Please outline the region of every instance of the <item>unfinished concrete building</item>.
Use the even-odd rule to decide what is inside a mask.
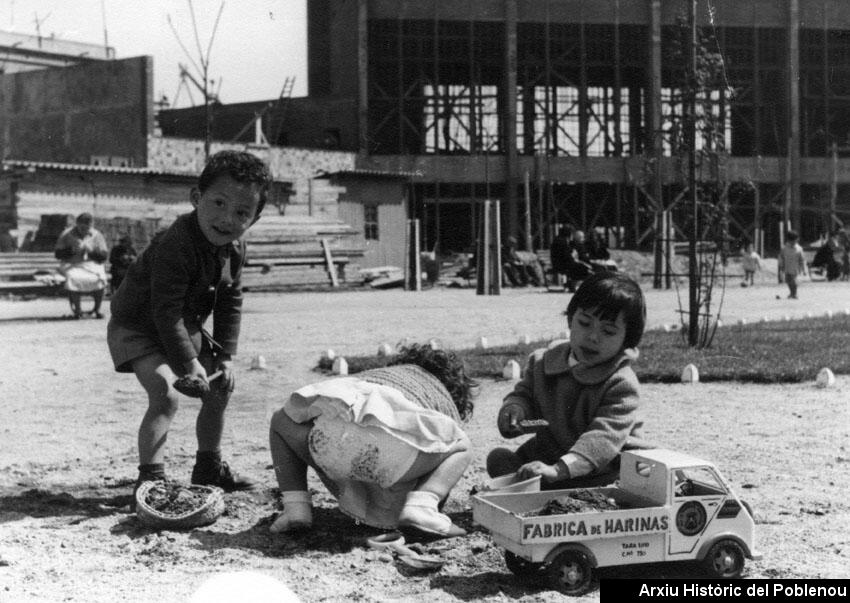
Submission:
[[[518,234],[521,241],[529,228],[534,247],[545,246],[553,223],[570,222],[582,228],[606,227],[630,246],[646,246],[654,236],[659,210],[670,209],[675,224],[682,187],[667,140],[683,81],[670,63],[671,47],[691,0],[477,0],[465,3],[448,0],[310,0],[309,5],[309,93],[312,98],[352,98],[357,108],[357,134],[362,168],[415,172],[413,200],[418,214],[426,221],[427,245],[458,249],[475,238],[475,209],[485,197],[502,199],[503,232]],[[846,184],[850,179],[850,161],[843,158],[850,136],[850,8],[844,0],[697,0],[697,25],[715,40],[724,61],[725,83],[712,94],[726,146],[725,179],[742,184],[730,191],[732,236],[753,236],[760,226],[768,249],[776,247],[782,222],[787,220],[809,240],[850,216]],[[328,124],[329,128],[351,131],[352,124]]]
[[[678,44],[692,0],[312,0],[308,4],[309,98],[216,108],[216,124],[235,124],[215,136],[225,140],[262,109],[266,115],[271,143],[358,151],[358,169],[412,174],[410,193],[412,213],[423,221],[424,247],[444,252],[470,249],[476,237],[483,200],[500,199],[503,237],[514,233],[522,244],[546,249],[556,223],[606,230],[617,245],[650,249],[659,238],[687,239],[689,217],[681,166],[673,141],[682,123],[685,76]],[[850,219],[850,7],[846,0],[696,0],[696,23],[705,46],[722,57],[721,80],[700,101],[713,114],[723,148],[722,175],[729,201],[728,226],[731,239],[759,241],[768,254],[779,248],[782,229],[792,226],[806,243]],[[192,109],[163,113],[186,125]],[[189,135],[164,125],[163,134]]]

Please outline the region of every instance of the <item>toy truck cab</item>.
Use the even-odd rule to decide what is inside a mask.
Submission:
[[[754,548],[754,521],[751,511],[735,494],[713,463],[674,451],[658,449],[623,452],[621,456],[620,479],[613,487],[516,493],[485,492],[473,497],[473,520],[490,531],[495,542],[506,549],[505,558],[510,570],[518,575],[546,571],[554,588],[568,594],[582,594],[591,588],[593,568],[619,565],[682,560],[700,560],[711,577],[734,578],[741,575],[745,558],[761,558]],[[553,503],[579,493],[608,502],[603,509],[561,513],[549,513]]]

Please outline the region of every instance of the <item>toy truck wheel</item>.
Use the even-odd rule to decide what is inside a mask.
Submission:
[[[504,557],[507,568],[515,575],[519,577],[527,577],[535,575],[541,571],[543,564],[528,561],[509,551],[505,551]]]
[[[591,590],[593,577],[592,566],[586,554],[577,550],[566,550],[557,554],[548,565],[547,570],[551,584],[556,589],[565,594],[573,596],[579,596]]]
[[[713,577],[727,579],[737,578],[741,575],[745,561],[745,554],[743,549],[739,543],[730,539],[719,540],[719,541],[712,545],[702,563],[705,570]]]

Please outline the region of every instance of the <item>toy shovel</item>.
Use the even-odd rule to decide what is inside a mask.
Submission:
[[[380,535],[367,540],[368,545],[372,548],[386,551],[389,553],[394,554],[399,562],[413,569],[430,571],[440,569],[444,564],[444,560],[438,556],[421,554],[406,546],[404,536],[397,532],[391,532],[389,533]]]
[[[219,370],[208,376],[206,381],[197,377],[190,375],[185,375],[177,379],[173,384],[174,388],[179,392],[190,397],[199,398],[204,394],[208,392],[210,388],[209,384],[223,374],[223,371]]]

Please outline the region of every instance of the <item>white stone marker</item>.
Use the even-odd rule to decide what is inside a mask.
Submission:
[[[688,364],[683,370],[681,376],[681,381],[684,383],[699,383],[699,373],[697,367],[693,364]]]
[[[333,373],[339,375],[343,376],[348,375],[348,364],[344,357],[339,356],[335,358],[333,365]]]
[[[818,387],[824,388],[833,386],[835,383],[835,377],[832,371],[828,368],[822,368],[818,373],[816,379],[816,383]]]
[[[505,365],[503,369],[502,375],[505,379],[516,380],[520,379],[521,373],[521,368],[519,364],[516,360],[508,360]]]

